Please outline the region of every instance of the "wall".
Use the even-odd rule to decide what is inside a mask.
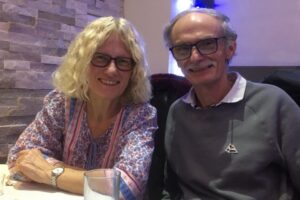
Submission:
[[[299,21],[300,17],[300,0],[291,0],[287,1],[279,0],[242,0],[215,0],[215,3],[219,6],[216,8],[229,16],[233,27],[238,32],[238,43],[237,54],[232,63],[233,66],[300,66],[300,58],[299,54],[300,50],[300,25]]]
[[[231,65],[230,70],[238,71],[247,78],[254,81],[261,81],[267,76],[278,70],[280,71],[294,69],[300,70],[300,58],[299,54],[300,50],[300,36],[300,25],[299,21],[300,17],[300,0],[291,0],[287,1],[277,0],[242,0],[214,0],[217,5],[217,9],[229,16],[233,27],[238,33],[237,43],[238,42],[236,55],[233,59]]]
[[[168,22],[170,17],[171,7],[171,0],[162,0],[164,1],[156,0],[124,0],[124,16],[133,23],[144,39],[151,73],[166,73],[168,70],[168,51],[164,45],[163,36],[162,38],[163,29]]]
[[[216,8],[229,16],[234,29],[238,32],[238,46],[236,55],[232,61],[230,69],[239,71],[247,78],[251,80],[258,81],[262,80],[263,78],[276,70],[293,69],[299,69],[300,63],[300,58],[299,54],[300,50],[300,36],[300,23],[298,22],[300,17],[300,0],[292,0],[288,1],[276,0],[266,0],[262,1],[258,0],[215,0]],[[168,52],[163,44],[162,35],[163,28],[169,20],[171,11],[171,2],[175,0],[164,1],[130,0],[125,0],[124,5],[124,15],[133,22],[145,38],[149,61],[152,73],[163,73],[168,72]]]
[[[37,111],[41,109],[43,96],[52,88],[51,81],[51,74],[60,62],[70,42],[78,32],[90,21],[98,17],[106,15],[123,16],[123,0],[17,0],[0,0],[0,163],[5,162],[8,149],[15,141],[19,135],[34,117]]]
[[[50,81],[50,75],[57,66],[70,41],[79,30],[90,20],[96,17],[106,15],[124,16],[131,20],[145,39],[146,47],[151,73],[164,73],[168,71],[168,52],[164,45],[162,34],[163,28],[169,20],[172,0],[159,1],[135,0],[98,0],[0,0],[0,163],[4,161],[8,148],[32,119],[37,111],[40,110],[42,98],[52,87]],[[259,81],[269,74],[278,69],[294,68],[300,65],[300,45],[300,25],[298,21],[300,13],[300,0],[291,0],[287,1],[279,0],[215,0],[218,9],[230,16],[233,25],[239,34],[237,55],[233,60],[231,69],[240,71],[243,75],[250,79]]]

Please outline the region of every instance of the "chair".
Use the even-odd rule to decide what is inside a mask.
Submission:
[[[157,109],[157,116],[159,129],[157,131],[155,135],[155,147],[152,158],[152,163],[150,169],[149,177],[147,185],[146,192],[144,198],[146,200],[156,200],[161,199],[162,192],[163,188],[164,174],[165,154],[164,143],[164,135],[166,123],[167,114],[170,106],[175,100],[187,93],[191,86],[187,80],[183,77],[172,74],[155,74],[150,77],[150,79],[152,86],[152,92],[153,96],[150,103]]]
[[[282,89],[291,96],[291,97],[300,107],[300,70],[278,70],[276,71],[265,78],[265,79],[261,82],[271,84],[281,88]]]

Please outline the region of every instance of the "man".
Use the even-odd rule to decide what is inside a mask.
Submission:
[[[166,198],[177,199],[225,200],[281,200],[300,199],[297,194],[300,190],[300,109],[288,95],[280,89],[274,86],[246,81],[240,74],[233,72],[228,72],[228,65],[236,50],[236,41],[237,35],[230,27],[228,17],[212,9],[197,9],[185,11],[177,16],[166,29],[164,35],[166,42],[183,73],[192,86],[191,90],[183,97],[175,102],[171,107],[168,115],[165,140],[167,160],[166,181]]]

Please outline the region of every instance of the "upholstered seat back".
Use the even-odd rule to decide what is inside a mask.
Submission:
[[[151,100],[151,104],[156,107],[157,111],[158,119],[158,124],[159,128],[155,135],[155,149],[153,154],[149,177],[146,194],[144,199],[148,199],[152,200],[160,199],[163,186],[163,178],[165,158],[164,141],[164,135],[166,123],[167,114],[170,106],[174,101],[189,91],[190,85],[187,80],[183,77],[172,74],[155,74],[151,76],[152,91],[153,95]]]
[[[274,85],[279,87],[282,89],[291,96],[296,103],[300,106],[300,70],[278,70],[273,73],[265,78],[262,83],[266,83]]]

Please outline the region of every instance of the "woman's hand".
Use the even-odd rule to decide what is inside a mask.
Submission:
[[[83,194],[83,179],[85,170],[83,169],[70,166],[67,165],[62,162],[51,163],[47,161],[42,153],[37,149],[32,149],[28,150],[24,150],[19,152],[14,167],[9,170],[13,173],[15,172],[22,175],[22,180],[26,179],[30,181],[51,185],[51,173],[55,166],[64,166],[65,170],[63,174],[60,175],[57,181],[58,188],[72,193]],[[11,176],[14,177],[14,175]]]
[[[51,184],[51,171],[54,167],[49,163],[47,161],[44,157],[40,150],[36,149],[31,149],[27,150],[19,151],[15,166],[12,170],[13,171],[21,172],[22,175],[26,178],[33,181],[40,183],[49,184]]]

